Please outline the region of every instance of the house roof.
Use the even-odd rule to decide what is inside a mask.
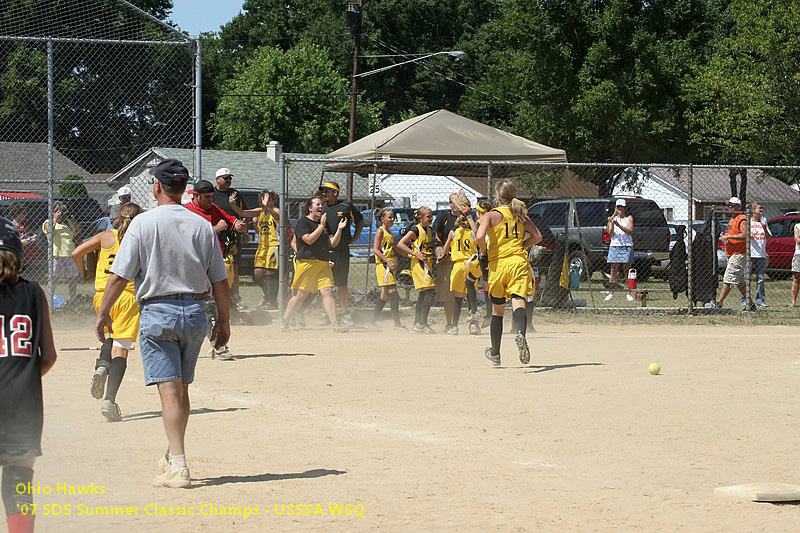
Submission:
[[[218,168],[229,168],[234,176],[233,186],[238,189],[268,189],[277,190],[279,183],[279,164],[268,156],[266,152],[222,150],[202,150],[202,179],[215,183],[215,174]],[[303,154],[285,153],[286,158],[290,161],[287,166],[289,188],[288,193],[291,198],[307,198],[314,189],[320,185],[322,173],[322,162],[318,161],[297,159],[295,158],[315,158],[319,160],[324,158],[324,154]],[[131,176],[139,173],[142,167],[147,165],[154,156],[162,160],[173,158],[182,161],[191,172],[193,168],[194,153],[193,149],[162,147],[154,147],[141,155],[109,179],[109,183],[117,186],[129,182]],[[370,198],[368,180],[357,176],[354,180],[354,200],[365,200]],[[343,186],[341,196],[345,195],[346,174],[338,173],[326,173],[325,180],[336,180]]]
[[[747,199],[764,203],[800,203],[800,193],[787,184],[759,169],[747,169]],[[702,167],[693,169],[693,196],[697,201],[725,203],[730,197],[730,180],[728,168],[706,168]],[[649,172],[670,185],[687,194],[689,193],[689,173],[688,168],[656,167],[650,167]]]
[[[0,179],[3,183],[3,187],[7,188],[6,183],[15,180],[33,180],[47,183],[48,177],[48,143],[0,142]],[[56,180],[60,180],[72,175],[82,176],[89,181],[95,178],[91,173],[71,160],[56,149],[53,150],[53,175]]]
[[[558,185],[555,186],[538,193],[532,191],[525,187],[517,186],[517,196],[524,198],[535,198],[539,199],[544,198],[571,197],[599,197],[599,188],[590,182],[581,179],[574,173],[566,168],[561,171],[561,179]],[[470,187],[480,192],[480,194],[485,196],[487,192],[487,182],[485,177],[480,178],[470,177],[460,177],[459,180]],[[497,183],[495,179],[493,186]]]

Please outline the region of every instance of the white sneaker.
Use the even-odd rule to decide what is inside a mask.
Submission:
[[[347,314],[345,314],[341,316],[340,321],[342,324],[349,328],[354,326],[354,322],[352,319],[351,315]]]
[[[613,293],[609,292],[608,292],[604,299],[604,301],[610,301],[613,297]]]
[[[122,421],[121,412],[117,404],[108,400],[103,400],[101,408],[101,414],[110,422],[118,422]]]
[[[105,366],[99,366],[94,372],[91,382],[91,394],[94,399],[102,399],[104,395],[106,382],[107,378],[108,370]]]
[[[474,321],[469,324],[469,331],[470,335],[479,335],[481,334],[481,330],[477,322]]]
[[[494,366],[499,366],[501,363],[500,354],[496,354],[496,355],[492,353],[492,348],[488,346],[485,350],[485,357],[491,361]]]
[[[626,297],[628,301],[634,301],[634,296],[630,294],[627,294]]]
[[[455,335],[457,336],[459,332],[458,328],[459,327],[455,325],[451,325],[446,329],[445,334],[450,335]]]
[[[520,361],[523,365],[527,365],[530,361],[530,351],[525,336],[520,333],[515,335],[515,342],[518,348],[519,352],[519,357]]]
[[[213,352],[212,359],[216,356],[223,361],[228,361],[235,360],[234,356],[229,350],[227,346],[223,346],[222,348],[217,349],[212,347]]]
[[[161,472],[165,472],[169,469],[170,465],[168,457],[168,450],[165,454],[160,457],[158,463],[158,467]]]
[[[191,487],[191,480],[189,470],[188,468],[178,467],[169,464],[169,468],[163,473],[155,477],[153,481],[153,486],[157,487],[178,488],[187,488]]]

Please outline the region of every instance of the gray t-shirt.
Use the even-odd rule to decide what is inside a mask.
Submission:
[[[140,303],[144,300],[166,295],[209,292],[212,283],[228,279],[220,248],[214,230],[208,221],[180,205],[163,205],[134,217],[126,232],[110,271],[128,280],[135,279],[136,299]]]

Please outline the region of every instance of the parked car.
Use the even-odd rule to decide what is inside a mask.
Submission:
[[[574,208],[572,198],[561,198],[537,201],[529,209],[529,214],[538,216],[550,229],[556,237],[564,235],[567,222],[569,226],[567,244],[569,254],[568,258],[570,265],[580,268],[583,278],[588,278],[593,271],[606,270],[606,259],[611,238],[606,229],[608,216],[613,213],[617,197],[603,197],[601,198],[576,198]],[[645,281],[650,277],[653,264],[669,257],[670,232],[662,211],[654,201],[641,198],[626,198],[629,213],[633,215],[635,223],[633,236],[635,253],[633,268],[637,269],[637,274],[640,281]]]
[[[767,252],[769,260],[767,267],[767,271],[771,278],[784,279],[788,278],[791,274],[791,263],[795,248],[794,235],[794,228],[800,221],[800,214],[795,214],[791,215],[785,215],[768,220],[768,227],[774,238],[766,243]]]
[[[368,257],[374,261],[372,249],[374,237],[380,225],[380,221],[374,220],[373,214],[371,210],[361,210],[361,214],[364,218],[364,226],[358,239],[350,243],[350,253],[351,257]],[[398,242],[412,222],[415,209],[409,208],[399,208],[393,210],[395,217],[394,223],[392,227],[392,232]]]

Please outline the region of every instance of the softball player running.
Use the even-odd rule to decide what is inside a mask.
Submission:
[[[333,291],[334,284],[332,269],[328,260],[329,246],[336,246],[340,241],[343,229],[348,225],[345,219],[340,220],[335,235],[329,238],[325,229],[326,218],[320,198],[313,197],[306,201],[306,215],[299,220],[295,227],[297,250],[294,280],[292,286],[298,293],[289,301],[280,327],[282,331],[290,331],[289,321],[300,308],[306,298],[319,291],[324,308],[335,332],[345,332],[349,329],[336,319],[336,307]]]
[[[435,283],[433,272],[433,243],[432,230],[430,226],[433,218],[431,209],[424,206],[417,209],[414,216],[415,224],[410,228],[397,245],[398,250],[412,257],[411,264],[412,278],[416,289],[419,293],[415,311],[415,324],[412,332],[430,334],[435,334],[435,330],[427,323],[429,311],[434,301]]]
[[[376,303],[372,325],[376,322],[386,302],[389,301],[395,329],[404,331],[407,329],[400,323],[399,304],[399,297],[396,287],[396,274],[397,264],[395,256],[396,243],[391,228],[394,221],[394,214],[392,209],[376,209],[374,216],[381,224],[376,233],[373,244],[373,251],[376,257],[376,275],[378,284],[381,288],[380,297]]]
[[[475,286],[475,282],[481,278],[481,270],[477,255],[477,246],[475,239],[477,228],[476,222],[471,217],[461,214],[456,221],[456,226],[448,237],[444,247],[444,252],[450,254],[453,264],[450,282],[450,289],[455,298],[453,321],[454,327],[447,333],[458,335],[458,323],[463,305],[464,297],[467,296],[470,313],[470,334],[475,335],[480,334],[480,328],[476,322],[477,306],[477,296]]]
[[[43,421],[42,376],[51,369],[57,358],[49,316],[47,301],[44,291],[35,283],[20,277],[23,248],[20,236],[12,221],[0,216],[0,329],[4,334],[0,339],[0,466],[2,482],[0,491],[6,514],[9,533],[34,532],[34,517],[33,494],[37,492],[32,483],[35,458],[41,454],[41,440]]]
[[[134,282],[131,280],[111,310],[113,332],[103,343],[91,382],[91,395],[97,399],[104,398],[101,405],[101,413],[110,422],[117,422],[122,420],[120,409],[116,402],[116,396],[126,371],[128,354],[138,335],[140,310],[135,298]],[[138,204],[128,203],[121,207],[117,220],[119,225],[117,229],[105,231],[97,234],[77,247],[71,255],[83,279],[88,281],[92,278],[84,266],[84,256],[99,250],[99,254],[94,279],[96,293],[93,301],[95,312],[99,308],[110,273],[110,269],[118,251],[121,242],[133,218],[142,212]],[[106,389],[106,378],[109,384]]]
[[[530,352],[525,335],[527,324],[526,299],[531,273],[527,259],[527,249],[542,240],[541,234],[527,215],[527,211],[523,202],[515,198],[516,191],[513,182],[504,179],[495,187],[495,196],[499,205],[486,214],[482,219],[477,234],[478,247],[483,255],[488,256],[488,263],[490,295],[493,306],[490,330],[491,338],[491,346],[486,348],[485,355],[495,366],[500,366],[500,348],[506,299],[512,298],[513,319],[516,333],[515,338],[521,363],[526,365],[530,359]]]

